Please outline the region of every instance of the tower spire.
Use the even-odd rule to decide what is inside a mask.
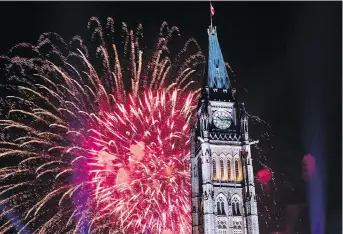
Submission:
[[[228,74],[222,53],[219,44],[216,29],[217,28],[212,25],[212,17],[214,14],[214,9],[211,3],[210,1],[211,17],[211,24],[208,30],[209,42],[209,48],[208,71],[208,84],[209,88],[222,88],[227,89],[230,87],[230,83]]]

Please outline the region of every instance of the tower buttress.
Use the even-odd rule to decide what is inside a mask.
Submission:
[[[251,153],[250,143],[248,143],[243,145],[242,151],[243,161],[245,165],[244,168],[245,185],[244,188],[244,205],[246,213],[246,222],[247,234],[259,234],[258,214],[257,209],[257,201],[254,182],[254,175],[252,162]]]

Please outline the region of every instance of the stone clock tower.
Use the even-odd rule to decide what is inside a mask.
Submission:
[[[202,92],[197,109],[197,122],[191,131],[191,157],[192,179],[192,226],[193,234],[259,234],[259,229],[256,197],[254,183],[254,178],[250,146],[253,142],[249,142],[248,127],[248,117],[245,111],[244,104],[237,101],[235,95],[235,90],[231,87],[227,71],[219,44],[215,27],[210,26],[208,30],[209,44],[208,77],[207,83]]]

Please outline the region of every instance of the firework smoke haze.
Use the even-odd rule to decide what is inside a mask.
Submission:
[[[189,165],[183,161],[189,154],[189,124],[200,86],[196,81],[203,75],[205,59],[195,39],[188,39],[174,56],[168,48],[169,42],[179,35],[178,27],[168,27],[167,23],[162,23],[155,48],[144,47],[143,27],[139,24],[136,30],[130,30],[126,24],[116,25],[113,19],[109,17],[104,28],[97,18],[91,18],[88,25],[91,39],[85,41],[77,35],[68,43],[56,33],[41,34],[37,46],[23,43],[12,48],[6,56],[1,57],[1,75],[6,80],[1,86],[1,92],[7,94],[1,101],[2,108],[0,154],[0,190],[2,211],[0,215],[3,220],[0,230],[1,234],[15,227],[20,234],[30,230],[35,233],[77,233],[81,231],[91,233],[132,233],[149,231],[153,233],[190,233],[190,180]],[[17,218],[8,214],[20,214]]]

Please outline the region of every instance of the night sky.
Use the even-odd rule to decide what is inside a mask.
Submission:
[[[311,153],[311,139],[316,135],[319,140],[314,144],[320,144],[323,149],[323,164],[326,171],[326,196],[327,204],[326,219],[327,233],[341,233],[342,207],[342,92],[342,2],[213,2],[216,12],[212,22],[217,26],[218,35],[224,58],[233,68],[235,75],[232,79],[233,86],[237,88],[240,100],[245,102],[247,110],[267,121],[272,127],[272,138],[268,144],[261,146],[270,161],[269,165],[276,171],[279,179],[288,181],[288,185],[283,187],[280,182],[279,190],[288,195],[279,198],[281,207],[289,203],[306,203],[306,190],[301,175],[301,164],[304,154]],[[114,3],[66,2],[7,3],[1,2],[0,7],[1,35],[0,54],[4,54],[15,44],[21,42],[36,43],[40,34],[46,32],[56,32],[66,39],[70,39],[75,35],[85,35],[89,18],[95,15],[104,22],[109,15],[134,27],[139,22],[143,23],[145,34],[152,32],[156,33],[163,20],[179,27],[182,35],[186,37],[195,37],[206,55],[208,39],[206,30],[209,25],[209,2],[118,2]],[[259,137],[251,128],[252,137]]]

